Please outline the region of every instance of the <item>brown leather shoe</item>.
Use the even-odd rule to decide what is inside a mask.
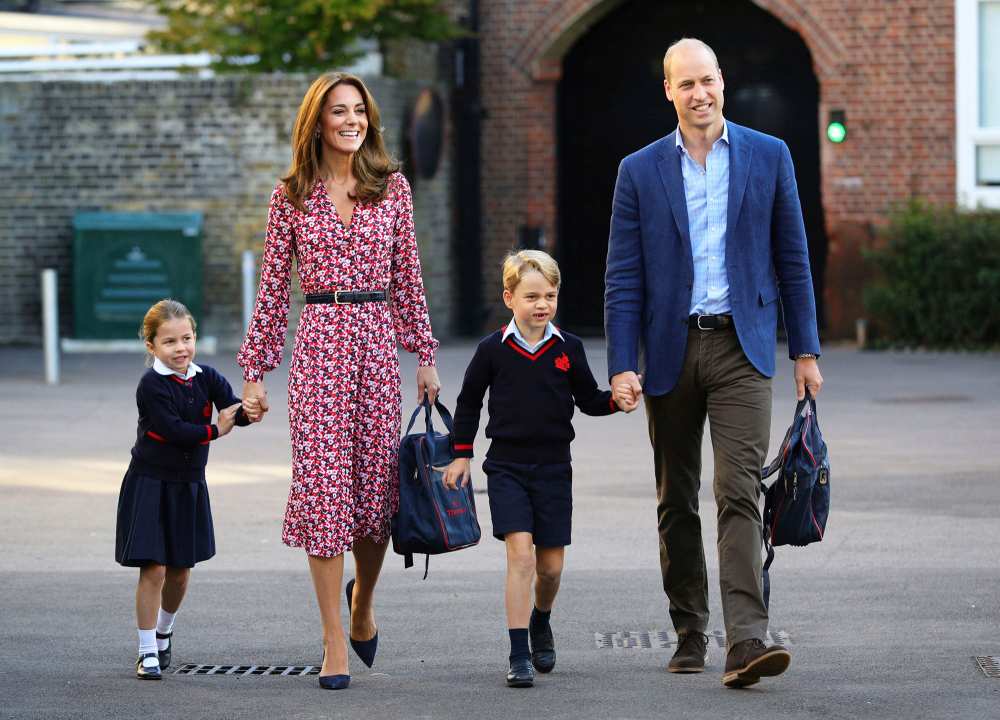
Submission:
[[[725,687],[739,688],[757,683],[760,678],[779,675],[789,667],[791,659],[790,651],[779,645],[766,646],[760,639],[750,639],[735,644],[728,652],[723,680]]]
[[[708,638],[703,632],[689,632],[679,635],[678,646],[668,665],[668,671],[674,673],[699,673],[704,671],[707,657],[707,646]]]

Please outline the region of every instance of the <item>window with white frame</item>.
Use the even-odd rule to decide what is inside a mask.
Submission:
[[[956,182],[958,203],[967,207],[1000,207],[1000,0],[956,0],[955,66],[956,70]]]

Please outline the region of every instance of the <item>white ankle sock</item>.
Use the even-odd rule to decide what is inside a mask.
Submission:
[[[139,645],[138,651],[140,655],[150,653],[157,653],[157,643],[155,635],[156,629],[138,629]]]
[[[162,635],[169,634],[172,630],[177,613],[170,613],[165,611],[161,608],[158,613],[156,632]],[[156,639],[158,650],[163,651],[169,646],[170,639]]]

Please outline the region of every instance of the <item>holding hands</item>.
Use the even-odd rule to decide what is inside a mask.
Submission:
[[[252,382],[246,381],[243,386],[242,403],[245,413],[252,422],[260,422],[265,414],[269,409],[267,394],[262,382]]]
[[[634,411],[639,405],[642,393],[641,376],[630,370],[616,375],[611,378],[612,394],[613,399],[620,409],[627,413]]]
[[[217,426],[219,433],[219,438],[229,433],[234,428],[236,414],[241,405],[240,403],[236,403],[219,411],[217,422]]]

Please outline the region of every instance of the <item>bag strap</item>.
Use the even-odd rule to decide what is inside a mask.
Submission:
[[[426,392],[421,402],[413,412],[406,429],[405,435],[409,434],[412,429],[421,410],[424,410],[426,433],[433,434],[433,426],[431,412],[431,406]],[[436,399],[434,405],[444,424],[450,434],[453,430],[453,422],[452,415],[439,399]]]
[[[807,390],[804,398],[797,403],[792,423],[789,427],[774,459],[767,465],[762,468],[762,478],[767,478],[774,474],[781,466],[785,458],[791,438],[795,430],[801,426],[809,415],[816,416],[815,398]],[[766,486],[762,486],[762,492],[766,492]]]
[[[408,569],[414,565],[413,557],[413,553],[406,553],[403,555],[404,565],[404,569]],[[429,554],[425,554],[425,571],[422,579],[427,580],[429,569]]]

